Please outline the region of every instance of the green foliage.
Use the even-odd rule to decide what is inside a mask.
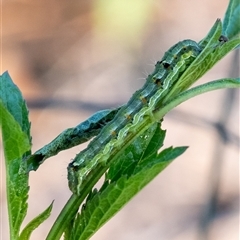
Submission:
[[[47,240],[57,240],[65,233],[65,239],[88,239],[105,223],[113,216],[133,197],[147,184],[173,161],[177,157],[185,151],[186,147],[169,148],[159,151],[163,144],[166,132],[160,129],[160,123],[144,125],[144,119],[141,123],[146,127],[140,133],[136,132],[135,137],[122,149],[110,160],[108,165],[97,165],[96,169],[90,170],[88,177],[82,184],[81,197],[73,194],[66,204],[47,236]],[[7,197],[11,240],[21,240],[30,239],[31,233],[50,215],[53,204],[31,221],[20,234],[20,229],[27,212],[27,203],[29,187],[29,170],[35,170],[49,157],[61,151],[86,141],[100,132],[102,125],[107,124],[115,115],[119,109],[111,111],[107,110],[102,116],[97,112],[94,116],[75,128],[67,129],[51,142],[31,156],[31,146],[30,123],[28,117],[28,109],[20,91],[12,81],[7,71],[0,78],[0,121],[2,132],[6,171]],[[227,78],[214,81],[189,89],[189,87],[226,55],[240,45],[239,33],[240,29],[240,6],[238,0],[230,0],[223,22],[218,19],[207,35],[199,44],[203,50],[195,60],[184,72],[161,103],[154,112],[155,119],[161,120],[169,111],[181,103],[199,94],[218,89],[240,87],[240,78],[232,79]],[[105,181],[100,189],[93,189],[95,184],[105,174]],[[218,41],[223,34],[229,41]],[[82,208],[79,214],[78,211],[82,204]]]
[[[230,0],[229,3],[227,10],[224,17],[223,24],[223,35],[224,35],[230,39],[231,39],[239,35],[240,23],[240,4],[239,0]]]
[[[154,114],[156,119],[160,119],[175,106],[188,99],[199,94],[212,90],[228,87],[239,87],[239,79],[222,79],[188,90],[187,89],[194,83],[214,65],[228,53],[240,44],[240,38],[231,39],[226,42],[219,42],[220,37],[223,33],[222,24],[220,20],[217,20],[213,27],[205,38],[199,43],[203,48],[203,50],[193,63],[188,67],[164,100],[165,106],[157,108]],[[81,239],[85,239],[96,231],[105,219],[103,221],[101,216],[98,222],[97,218],[99,217],[94,218],[94,224],[90,217],[88,221],[86,217],[93,209],[92,205],[95,205],[94,211],[101,212],[101,194],[103,194],[101,191],[92,193],[87,203],[86,207],[82,209],[81,214],[77,216],[72,235],[70,233],[68,228],[68,236],[72,236],[68,239],[73,239],[77,236]],[[88,178],[87,183],[83,183],[83,189],[90,186],[93,187],[95,182],[100,178],[101,174],[97,175],[98,172],[102,173],[108,170],[100,167],[92,173],[92,178]],[[118,174],[115,181],[123,184],[122,187],[128,189],[127,184],[131,184],[127,180],[134,176],[134,172],[133,175],[127,177],[124,175]],[[82,226],[85,219],[87,231],[83,230]],[[117,194],[112,196],[110,192],[111,198],[111,202],[114,202],[114,196],[118,199]],[[129,168],[125,168],[125,171],[129,170],[133,163],[128,161]],[[71,204],[81,204],[82,202],[73,201]],[[112,167],[115,163],[113,162],[110,166],[109,172],[111,172]],[[49,239],[54,239],[54,235],[50,235]],[[115,212],[119,210],[119,208],[115,208]],[[113,190],[113,186],[109,184],[109,188],[112,186]],[[148,162],[152,162],[149,158]],[[108,189],[105,185],[104,189]],[[123,188],[120,192],[124,192]],[[99,204],[99,208],[95,207]],[[62,226],[62,230],[64,230],[64,226]],[[82,193],[84,196],[84,189]],[[91,205],[91,198],[93,202]],[[121,155],[124,155],[123,151]],[[99,216],[99,213],[95,213]],[[113,211],[111,214],[114,215]]]
[[[78,239],[80,240],[87,239],[118,211],[149,182],[156,176],[176,158],[186,150],[186,147],[174,148],[169,148],[158,154],[158,149],[162,146],[165,135],[165,132],[161,130],[157,125],[154,125],[141,136],[135,140],[135,142],[127,148],[118,160],[112,164],[106,176],[105,182],[99,191],[94,191],[90,197],[82,208],[81,214],[78,214],[73,226],[72,233],[69,239]]]
[[[30,124],[28,121],[28,112],[25,103],[19,90],[13,83],[8,73],[4,73],[0,79],[0,103],[2,134],[6,167],[8,207],[11,236],[12,239],[17,239],[22,221],[26,215],[27,210],[28,186],[28,174],[23,173],[19,175],[19,170],[23,167],[22,160],[23,155],[30,152],[30,136],[29,132]]]
[[[2,131],[2,135],[4,150],[6,173],[7,195],[8,208],[10,232],[11,239],[28,239],[26,238],[19,238],[21,225],[26,215],[28,206],[27,202],[29,189],[28,182],[29,175],[26,169],[26,163],[23,159],[30,154],[31,145],[30,128],[30,124],[28,118],[28,111],[24,100],[20,91],[12,81],[8,73],[6,71],[0,78],[0,120]]]
[[[26,227],[23,229],[19,238],[21,240],[26,240],[30,239],[30,236],[33,231],[43,222],[50,216],[53,205],[53,202],[52,202],[49,207],[36,217],[28,223]]]

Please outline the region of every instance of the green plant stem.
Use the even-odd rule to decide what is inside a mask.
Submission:
[[[81,196],[75,195],[77,194],[72,194],[70,198],[62,210],[52,227],[46,239],[47,240],[55,240],[60,239],[60,238],[67,227],[68,225],[75,216],[78,210],[80,205],[82,204],[84,200],[96,183],[108,168],[106,165],[105,167],[101,167],[96,169],[91,174],[91,178],[83,183],[83,187],[81,192]]]
[[[240,78],[233,79],[231,78],[225,78],[227,79],[223,79],[212,81],[208,83],[195,87],[183,92],[173,99],[167,102],[165,106],[160,109],[156,109],[154,113],[154,115],[156,119],[160,119],[165,115],[172,109],[187,100],[201,94],[215,90],[227,88],[239,88],[240,86]]]
[[[61,213],[56,220],[47,237],[46,240],[53,240],[60,239],[61,236],[64,230],[66,229],[67,225],[73,218],[77,211],[79,207],[79,206],[83,200],[82,197],[80,197],[76,195],[73,194],[68,201],[62,210]]]

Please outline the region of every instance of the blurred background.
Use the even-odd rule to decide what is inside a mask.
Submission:
[[[1,72],[8,70],[11,77],[21,90],[28,104],[32,126],[33,152],[49,142],[65,129],[77,125],[98,110],[116,107],[127,102],[133,93],[144,84],[145,78],[153,70],[155,62],[161,58],[166,50],[178,41],[185,39],[192,39],[198,42],[205,36],[217,18],[223,18],[228,2],[227,0],[198,0],[194,1],[138,0],[125,1],[121,0],[64,1],[44,0],[39,1],[19,0],[2,0],[2,65]],[[234,240],[239,238],[239,204],[239,90],[220,90],[197,97],[181,105],[165,117],[162,128],[167,129],[167,136],[164,147],[175,146],[189,146],[188,150],[165,170],[113,218],[92,237],[93,240],[146,240],[197,240],[203,239]],[[61,153],[45,162],[37,172],[30,173],[29,211],[25,223],[40,213],[55,199],[54,206],[51,217],[34,232],[31,239],[44,239],[58,214],[71,194],[67,184],[67,173],[66,168],[71,159],[87,145],[84,144]],[[234,77],[239,74],[239,56],[237,52],[230,54],[199,81],[198,84],[225,77]],[[2,239],[9,239],[5,190],[5,176],[2,176],[1,200],[2,218]]]

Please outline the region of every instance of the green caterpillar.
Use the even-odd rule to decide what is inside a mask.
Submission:
[[[150,124],[159,121],[153,117],[153,111],[160,106],[162,101],[179,77],[201,52],[201,49],[197,43],[191,40],[184,40],[171,47],[164,55],[161,61],[158,61],[152,74],[147,77],[146,82],[140,90],[136,91],[127,104],[122,107],[111,122],[110,122],[101,130],[100,134],[93,139],[85,150],[76,155],[73,161],[68,165],[68,175],[69,187],[72,192],[79,195],[81,191],[81,184],[88,175],[90,171],[99,164],[106,165],[111,157],[114,156],[119,149],[123,149],[132,139],[135,135],[135,133],[142,131],[142,127],[141,123],[148,120]]]

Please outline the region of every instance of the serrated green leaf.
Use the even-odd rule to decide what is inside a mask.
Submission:
[[[46,210],[45,210],[31,221],[27,224],[27,225],[23,230],[20,235],[19,240],[29,240],[31,235],[33,231],[34,230],[50,216],[53,205],[53,201]]]
[[[8,207],[10,226],[11,235],[13,240],[18,235],[21,224],[23,220],[26,215],[27,210],[27,206],[28,190],[29,190],[28,183],[28,174],[24,173],[19,173],[20,168],[22,168],[22,157],[25,152],[29,151],[30,147],[29,139],[25,133],[21,129],[19,125],[12,116],[3,106],[2,102],[0,102],[1,119],[3,142],[6,166],[6,176]]]
[[[20,126],[23,132],[28,136],[29,140],[31,140],[30,131],[30,123],[28,117],[28,111],[25,100],[24,99],[19,89],[13,82],[7,71],[0,76],[0,99],[2,100],[3,104],[8,111],[13,117],[15,120]]]
[[[147,157],[143,159],[140,164],[139,164],[135,170],[134,174],[136,174],[142,171],[144,171],[144,169],[148,169],[157,164],[158,164],[160,160],[162,165],[163,163],[163,166],[165,162],[167,164],[166,166],[170,163],[168,162],[173,160],[182,154],[187,148],[188,147],[180,147],[174,148],[170,147],[166,149],[165,149],[159,153],[155,159],[156,160],[152,160],[151,157]]]
[[[186,148],[185,147],[173,149],[171,148],[165,150],[159,154],[157,154],[158,149],[162,145],[166,131],[160,130],[157,124],[147,131],[125,150],[125,154],[122,155],[117,163],[112,164],[109,171],[110,173],[107,177],[108,183],[89,199],[74,223],[74,227],[70,239],[87,239],[110,218],[118,211],[136,194],[160,172],[175,158],[184,152]],[[131,164],[126,163],[120,166],[120,162],[128,162],[129,160]],[[146,140],[144,136],[150,136]]]
[[[155,177],[165,168],[171,163],[173,159],[182,154],[186,149],[185,147],[175,148],[176,149],[170,148],[166,149],[155,158],[149,159],[148,157],[148,161],[142,161],[142,168],[140,168],[132,175],[128,178],[126,175],[121,177],[115,182],[113,182],[106,187],[103,191],[96,194],[90,202],[88,202],[84,210],[78,215],[76,220],[74,224],[73,230],[70,240],[84,240],[88,239],[105,223],[114,215],[134,196],[148,183]]]
[[[28,118],[28,111],[24,100],[20,91],[12,81],[7,72],[0,76],[0,122],[1,126],[5,160],[6,170],[7,199],[10,230],[10,239],[18,239],[20,227],[26,215],[27,210],[28,186],[28,174],[26,171],[26,163],[21,159],[30,153],[31,144],[30,129],[30,124]],[[21,173],[20,170],[24,170]]]
[[[166,135],[166,130],[162,130],[160,127],[160,124],[158,124],[158,128],[155,132],[151,139],[151,143],[149,144],[148,145],[143,154],[142,159],[145,159],[147,157],[152,157],[152,156],[156,157],[157,153],[157,152],[163,145],[164,140]]]
[[[186,89],[184,84],[188,83],[189,87],[191,85],[199,78],[209,70],[220,60],[227,54],[237,46],[240,44],[240,39],[233,39],[223,44],[219,44],[216,48],[212,48],[211,51],[208,49],[206,50],[207,54],[205,54],[201,59],[201,55],[196,59],[187,71],[183,74],[182,78],[184,79],[179,86],[182,89]],[[180,86],[184,85],[184,88]]]

